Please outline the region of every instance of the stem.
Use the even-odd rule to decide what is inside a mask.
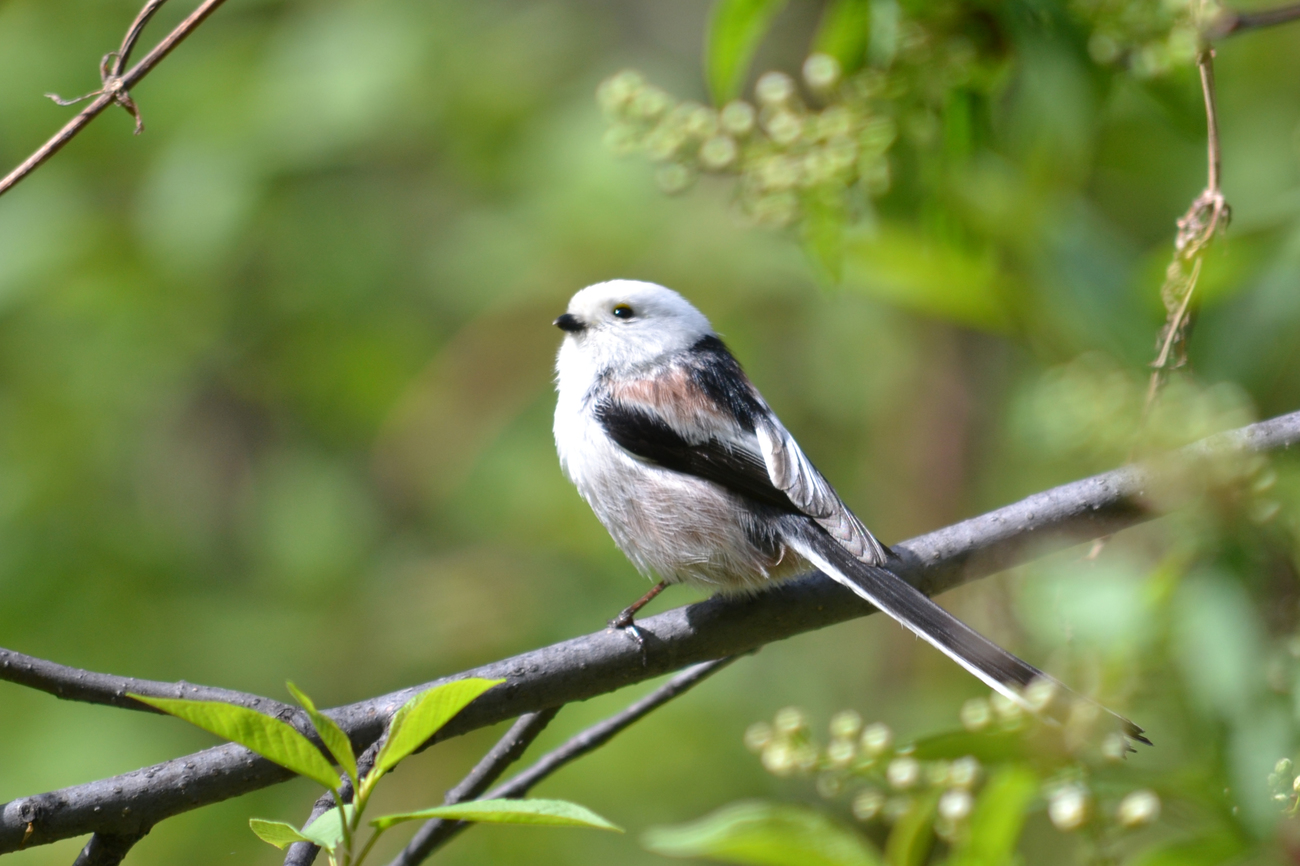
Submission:
[[[375,830],[359,855],[353,866],[361,866],[375,844],[386,828],[383,828]]]
[[[345,851],[350,853],[352,845],[351,832],[348,825],[347,815],[342,797],[339,791],[335,789],[331,789],[340,817],[340,823],[343,835],[343,842]]]

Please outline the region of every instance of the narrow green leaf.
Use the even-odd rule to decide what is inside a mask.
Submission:
[[[852,73],[863,63],[869,39],[871,11],[870,0],[833,0],[826,7],[813,42],[813,51],[836,57],[845,73]]]
[[[930,791],[916,796],[911,806],[893,826],[886,843],[885,860],[891,866],[920,866],[925,863],[933,840],[931,829],[940,792]]]
[[[252,818],[249,822],[250,828],[261,840],[283,850],[291,844],[301,841],[312,842],[294,827],[286,822],[274,821]]]
[[[340,778],[315,745],[288,724],[246,708],[219,702],[144,697],[132,694],[132,698],[175,716],[219,736],[237,743],[300,775],[311,779],[333,791],[340,785]]]
[[[706,43],[705,57],[707,81],[716,104],[721,105],[739,95],[754,54],[771,25],[773,19],[786,4],[786,0],[717,0],[713,8]]]
[[[1211,866],[1234,860],[1247,849],[1248,844],[1245,839],[1224,831],[1219,831],[1192,839],[1184,839],[1167,844],[1154,846],[1139,853],[1125,863],[1129,866]]]
[[[342,814],[339,808],[333,808],[323,814],[302,829],[301,833],[309,841],[313,842],[332,854],[339,843],[343,838],[343,825],[342,820],[345,814],[347,820],[351,821],[355,808],[353,804],[349,803],[343,806]]]
[[[802,806],[773,804],[759,801],[742,801],[722,808],[695,822],[680,826],[651,828],[642,836],[642,844],[647,850],[670,857],[706,859],[749,866],[878,866],[881,862],[880,854],[861,835],[819,812]]]
[[[481,694],[504,680],[489,680],[478,678],[467,678],[442,685],[416,695],[394,714],[385,743],[376,759],[376,767],[386,772],[417,749],[467,705]]]
[[[349,775],[355,784],[359,783],[356,759],[347,734],[330,718],[319,712],[309,697],[301,691],[291,681],[286,683],[287,688],[307,713],[316,731],[337,762]]]
[[[972,815],[967,835],[956,844],[950,862],[951,866],[1003,866],[1014,862],[1017,843],[1026,817],[1026,809],[1038,791],[1039,783],[1034,773],[1025,766],[1012,764],[1004,767],[992,776],[979,797]]]
[[[954,730],[924,737],[916,741],[913,756],[919,760],[955,760],[969,755],[986,764],[1004,763],[1024,758],[1032,749],[1026,738],[1018,731],[985,731],[975,732],[963,730]]]
[[[576,826],[623,832],[621,828],[582,806],[567,801],[543,799],[498,799],[471,801],[408,813],[390,814],[369,822],[381,831],[401,822],[437,818],[474,822],[558,826]]]

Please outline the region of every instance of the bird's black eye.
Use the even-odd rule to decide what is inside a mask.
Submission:
[[[628,304],[618,304],[613,308],[612,312],[615,317],[626,320],[631,319],[636,315],[633,310]]]

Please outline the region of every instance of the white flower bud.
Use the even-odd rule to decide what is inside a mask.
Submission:
[[[965,756],[953,762],[949,770],[948,781],[951,786],[970,789],[979,778],[980,765],[978,760],[972,756]]]
[[[753,130],[756,120],[756,111],[749,103],[737,100],[729,103],[724,107],[720,115],[720,123],[725,131],[736,136],[744,136]]]
[[[863,726],[862,717],[854,710],[844,710],[832,716],[829,727],[832,738],[852,740],[860,734]]]
[[[902,756],[891,761],[887,768],[886,775],[890,785],[898,790],[906,790],[914,786],[920,780],[921,768],[919,763],[916,759],[906,756]]]
[[[880,755],[889,749],[893,742],[893,734],[889,727],[883,723],[877,722],[866,727],[862,733],[861,742],[862,749],[868,756],[875,757]]]
[[[791,748],[783,741],[777,740],[768,744],[763,750],[761,756],[761,762],[765,769],[774,775],[785,776],[792,772],[794,768],[794,757]]]
[[[969,791],[958,788],[946,791],[940,798],[937,807],[940,815],[950,821],[956,822],[965,819],[971,813],[973,806],[973,799]]]
[[[799,139],[803,131],[803,122],[800,117],[792,112],[782,110],[774,112],[767,120],[765,124],[766,130],[773,141],[780,145],[785,146],[792,144]]]
[[[772,71],[764,74],[759,78],[756,84],[755,92],[760,102],[770,105],[778,105],[786,102],[795,94],[795,88],[793,80],[786,74],[776,71]]]
[[[970,731],[978,731],[987,727],[992,718],[992,711],[988,701],[982,698],[971,698],[963,703],[960,713],[960,719],[964,728]]]
[[[746,748],[753,753],[760,753],[773,740],[773,731],[771,725],[762,721],[751,724],[745,731],[743,741]]]
[[[778,711],[774,718],[774,725],[777,732],[783,736],[791,736],[807,729],[807,720],[803,711],[796,707],[787,707]]]
[[[1145,789],[1134,791],[1125,796],[1119,805],[1117,815],[1119,823],[1125,827],[1131,828],[1146,825],[1153,822],[1159,817],[1161,806],[1160,798],[1153,792]]]
[[[1048,811],[1050,820],[1060,831],[1071,831],[1077,829],[1086,822],[1088,810],[1087,791],[1078,785],[1068,785],[1059,789],[1050,797]]]
[[[701,163],[708,169],[717,170],[725,168],[733,163],[737,155],[738,150],[735,141],[727,135],[717,135],[706,140],[700,148],[699,155]]]
[[[854,817],[861,821],[868,821],[876,817],[880,812],[885,802],[885,795],[879,790],[872,788],[861,790],[854,798],[851,807]]]
[[[831,88],[840,80],[841,68],[838,59],[823,53],[814,53],[807,58],[802,68],[804,79],[810,87],[816,90],[825,90]]]
[[[857,753],[856,745],[854,740],[836,739],[831,742],[827,750],[827,756],[831,764],[836,767],[843,768],[851,764]]]

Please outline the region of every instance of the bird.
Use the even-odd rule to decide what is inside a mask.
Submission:
[[[897,556],[875,538],[803,452],[703,314],[679,293],[654,283],[617,278],[578,290],[554,325],[564,332],[556,363],[557,400],[553,431],[561,468],[638,571],[660,582],[609,623],[626,631],[645,649],[634,619],[636,612],[669,584],[685,583],[716,594],[747,594],[815,568],[901,623],[1005,698],[1052,721],[1063,722],[1076,702],[1098,707],[970,628],[889,568]],[[1149,744],[1140,727],[1103,707],[1125,737]]]

